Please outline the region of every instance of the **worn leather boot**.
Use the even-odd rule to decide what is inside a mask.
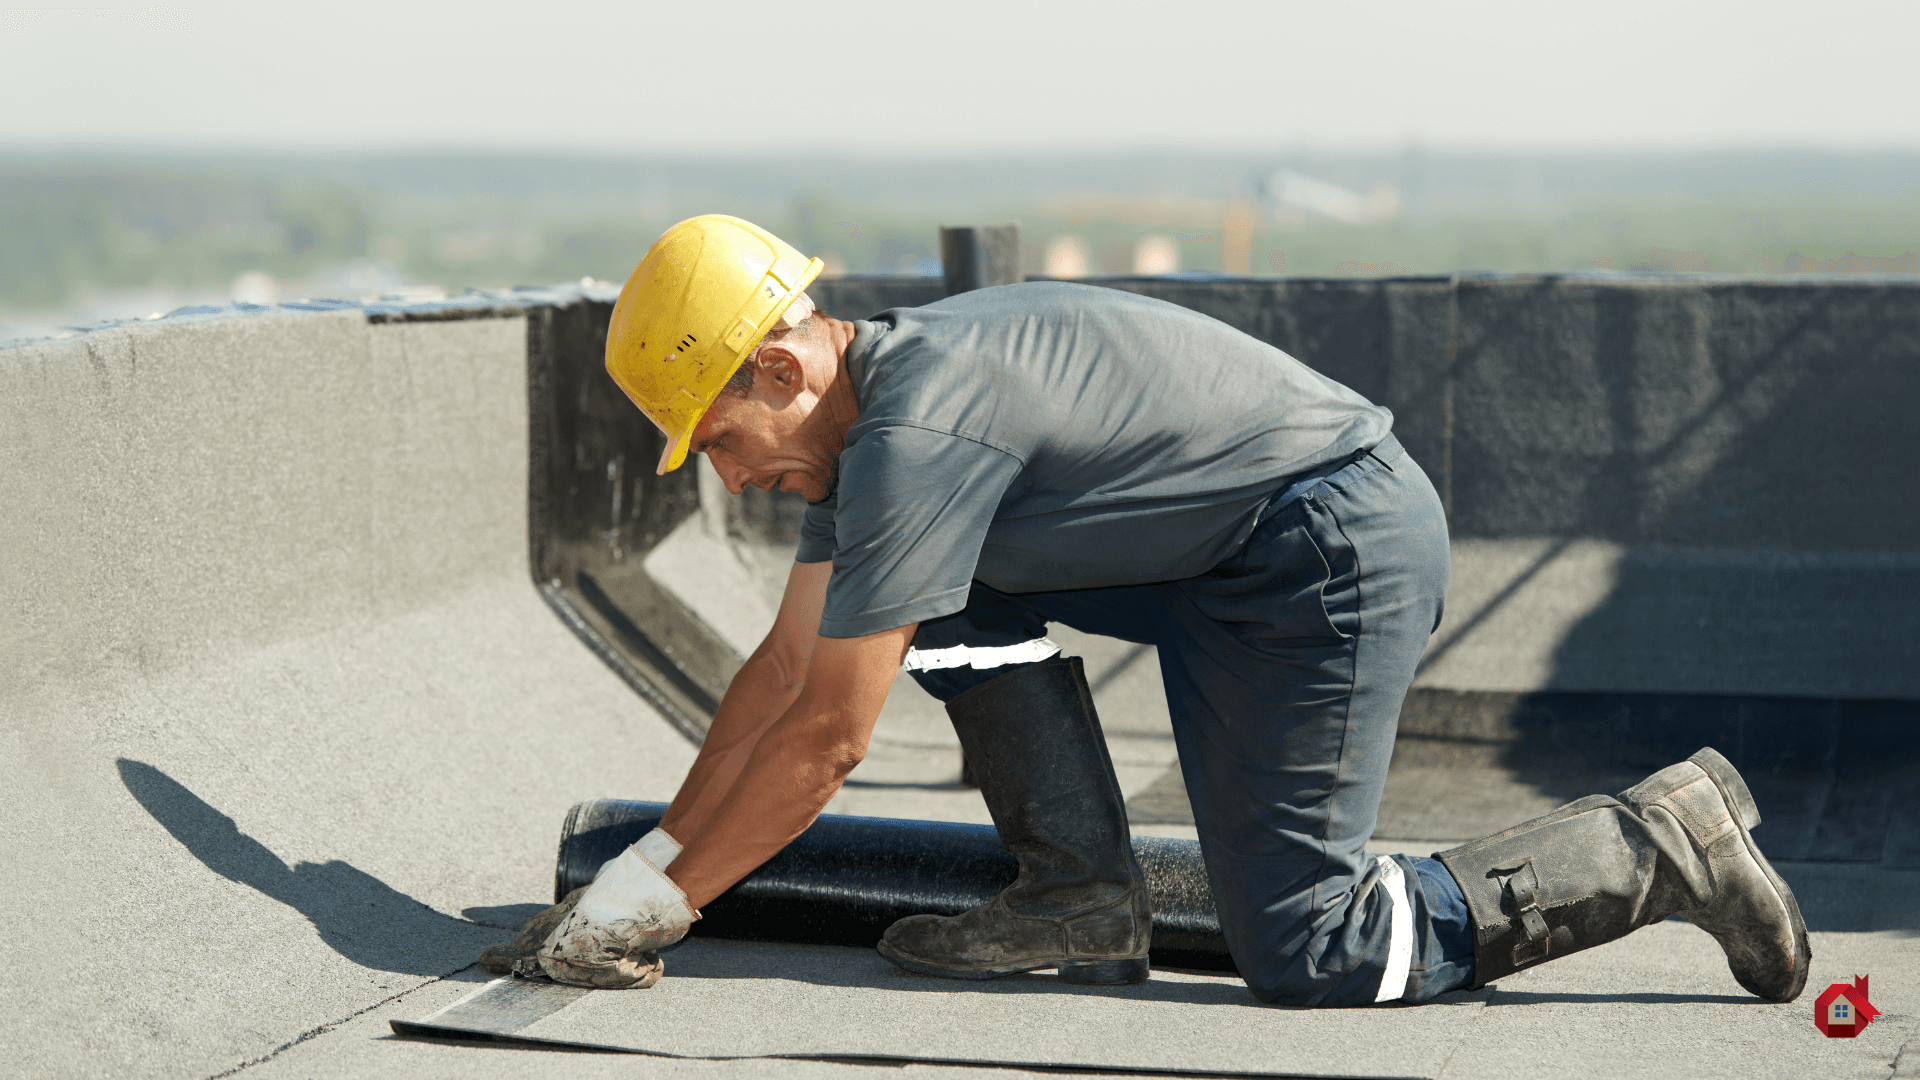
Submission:
[[[1733,976],[1749,992],[1774,1003],[1794,1000],[1805,986],[1811,953],[1806,927],[1792,893],[1754,843],[1749,831],[1761,822],[1749,790],[1734,767],[1714,749],[1704,748],[1685,761],[1660,771],[1614,798],[1593,795],[1499,834],[1437,854],[1463,888],[1475,931],[1474,988],[1522,969],[1621,937],[1637,928],[1678,914],[1713,935],[1725,950]]]
[[[910,970],[952,978],[983,979],[1043,968],[1057,968],[1061,981],[1128,985],[1148,978],[1151,914],[1143,873],[1134,855],[1122,798],[1079,659],[1056,657],[1006,673],[955,698],[947,708],[1005,848],[1018,860],[1019,873],[1013,885],[985,905],[953,917],[917,915],[893,924],[876,947],[888,960]]]

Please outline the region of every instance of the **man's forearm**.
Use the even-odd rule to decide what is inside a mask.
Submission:
[[[715,715],[695,760],[659,827],[683,843],[699,832],[726,798],[764,733],[787,711],[799,693],[804,667],[785,661],[763,650],[756,652],[733,678]]]
[[[803,692],[793,706],[757,740],[729,788],[724,801],[697,832],[680,838],[688,846],[669,871],[697,909],[778,852],[811,825],[862,757],[875,717],[847,711],[860,706],[842,701],[825,701]]]
[[[873,729],[916,626],[909,625],[858,638],[817,640],[806,675],[806,685],[781,717],[760,736],[725,795],[724,801],[698,831],[682,839],[686,846],[668,871],[696,908],[714,898],[805,831],[865,754]]]

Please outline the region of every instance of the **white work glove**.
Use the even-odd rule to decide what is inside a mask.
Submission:
[[[572,912],[589,886],[583,886],[572,891],[558,903],[530,919],[511,942],[488,947],[482,954],[479,964],[491,974],[530,977],[544,977],[538,958],[538,953],[556,929]],[[634,844],[634,848],[653,865],[663,870],[676,858],[682,847],[668,833],[656,828]],[[642,988],[656,982],[664,967],[655,959],[650,976],[644,963],[630,964],[627,974],[634,979],[628,988]]]
[[[616,990],[650,985],[659,978],[661,966],[653,951],[681,940],[700,915],[689,905],[685,893],[641,852],[643,848],[670,863],[681,847],[666,834],[657,830],[603,865],[575,905],[547,939],[537,954],[540,971],[558,983]]]
[[[633,844],[631,849],[637,852],[657,869],[665,871],[683,849],[682,845],[663,829],[655,828]]]

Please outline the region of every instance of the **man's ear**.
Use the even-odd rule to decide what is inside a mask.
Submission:
[[[789,348],[780,344],[768,344],[760,350],[757,359],[760,369],[755,381],[755,392],[762,392],[780,404],[789,402],[805,389],[804,369],[797,355]]]

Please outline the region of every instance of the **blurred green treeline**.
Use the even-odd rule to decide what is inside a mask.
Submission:
[[[1179,271],[1324,276],[1607,268],[1729,272],[1920,270],[1920,154],[1752,154],[1534,160],[1407,154],[1342,158],[1121,158],[1088,161],[820,162],[785,171],[755,161],[670,163],[525,155],[396,155],[341,159],[289,156],[0,154],[0,309],[55,309],[89,295],[152,287],[222,293],[241,275],[258,270],[286,284],[285,298],[339,291],[339,267],[376,268],[376,280],[462,287],[546,284],[585,277],[621,282],[660,231],[681,217],[718,210],[752,218],[846,273],[937,273],[937,226],[1020,220],[1029,273],[1046,273],[1049,241],[1080,251],[1088,274],[1131,274],[1147,236],[1173,246]],[[1269,179],[1281,165],[1358,190],[1389,183],[1403,209],[1389,220],[1350,225],[1276,204]],[[1243,222],[1237,242],[1230,239],[1232,215]]]

